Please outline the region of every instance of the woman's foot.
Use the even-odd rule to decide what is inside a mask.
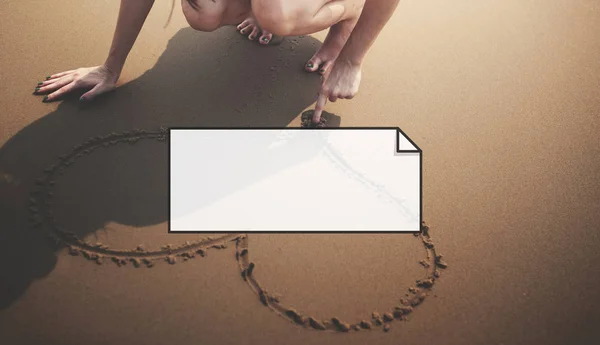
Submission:
[[[319,71],[320,74],[324,74],[333,64],[339,55],[355,26],[358,19],[346,20],[333,25],[330,29],[323,44],[320,48],[307,63],[305,67],[306,71],[311,72]]]
[[[251,14],[251,16],[245,19],[242,23],[237,26],[237,30],[244,35],[248,35],[248,40],[254,40],[258,38],[259,42],[264,45],[268,45],[273,38],[273,34],[261,29],[257,22],[255,18]]]

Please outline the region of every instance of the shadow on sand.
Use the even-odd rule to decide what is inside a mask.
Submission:
[[[227,28],[211,33],[201,33],[186,27],[173,37],[155,66],[138,78],[84,106],[79,104],[76,94],[64,100],[57,109],[20,131],[0,149],[0,225],[0,309],[6,309],[23,294],[33,281],[49,274],[56,265],[58,248],[50,246],[43,232],[30,229],[28,222],[28,201],[35,180],[43,175],[44,168],[56,161],[57,157],[68,152],[91,137],[132,130],[136,128],[153,130],[164,127],[284,127],[315,101],[320,82],[318,76],[303,72],[303,65],[321,43],[310,37],[289,38],[279,46],[260,47],[237,34],[234,28]],[[165,223],[168,216],[168,164],[167,145],[149,142],[137,144],[130,149],[110,148],[88,156],[58,179],[55,188],[58,199],[53,207],[59,224],[82,238],[101,229],[109,222],[139,227]],[[334,118],[332,126],[339,126],[339,118]]]

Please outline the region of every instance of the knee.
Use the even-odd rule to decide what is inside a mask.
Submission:
[[[206,32],[212,32],[218,29],[220,26],[218,23],[214,22],[204,21],[192,20],[188,20],[188,23],[192,29],[199,31]]]
[[[184,16],[189,25],[194,29],[199,31],[210,32],[214,31],[220,27],[221,18],[222,14],[215,11],[208,11],[206,10],[200,11],[193,8],[186,1],[182,1],[182,7]]]
[[[302,12],[298,6],[297,1],[293,0],[252,0],[252,11],[261,28],[276,35],[283,36],[287,36],[292,35],[294,31],[300,24],[302,17]]]

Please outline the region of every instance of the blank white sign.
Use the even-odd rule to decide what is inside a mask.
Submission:
[[[420,232],[421,216],[421,150],[397,128],[273,129],[247,129],[170,129],[170,232],[354,232]]]

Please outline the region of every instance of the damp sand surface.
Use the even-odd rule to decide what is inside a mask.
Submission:
[[[236,238],[236,257],[242,278],[255,293],[263,306],[300,327],[319,331],[356,332],[382,327],[385,333],[391,329],[390,323],[394,321],[406,321],[414,308],[423,303],[432,290],[433,285],[447,265],[440,265],[441,254],[437,253],[430,235],[430,227],[423,223],[422,232],[415,236],[404,235],[381,236],[367,235],[358,238],[345,234],[341,235],[312,237],[308,235],[288,236],[287,246],[263,240],[261,245],[260,235],[255,234]],[[407,236],[414,237],[422,250],[420,254],[426,256],[434,269],[418,272],[411,272],[409,263],[400,264],[393,262],[394,254],[400,252],[407,253]],[[281,282],[277,282],[283,275],[287,286],[293,286],[300,289],[283,289],[285,298],[278,292],[273,292],[273,288],[282,287]],[[253,261],[251,243],[257,246],[257,253],[263,253],[262,260]],[[412,276],[426,277],[412,282],[401,279]],[[390,270],[393,266],[405,268],[400,277],[397,270]],[[362,265],[346,265],[358,257]],[[378,239],[383,251],[374,251]],[[330,303],[332,294],[336,301],[345,301],[345,303]],[[370,253],[362,252],[359,247],[372,249]],[[360,318],[370,314],[371,321]],[[329,280],[331,276],[339,277],[336,281]],[[373,309],[383,310],[382,315],[379,311],[366,312]],[[293,306],[303,305],[301,311]],[[301,252],[312,254],[309,258]],[[376,302],[372,296],[381,297]],[[411,252],[408,257],[419,255]],[[266,259],[278,256],[278,260]],[[405,291],[403,298],[397,296]],[[323,253],[323,247],[329,248]],[[260,268],[257,274],[257,263]],[[333,274],[328,270],[336,270]]]
[[[600,318],[600,302],[594,286],[600,285],[600,274],[595,265],[600,239],[597,234],[599,189],[598,166],[600,55],[598,6],[592,1],[403,2],[365,59],[359,93],[354,99],[327,103],[326,126],[398,126],[424,151],[424,218],[431,228],[432,245],[413,235],[251,235],[212,241],[221,234],[167,234],[166,192],[167,145],[156,138],[114,143],[107,136],[137,130],[155,131],[172,126],[302,127],[302,115],[315,102],[320,79],[301,70],[326,34],[287,39],[273,47],[256,46],[230,28],[207,34],[191,31],[177,8],[170,26],[163,30],[170,2],[157,2],[126,64],[118,90],[87,106],[76,103],[76,97],[48,104],[30,93],[50,73],[102,63],[109,48],[119,3],[94,1],[54,0],[42,2],[0,2],[1,36],[0,67],[7,84],[0,88],[0,285],[0,344],[131,344],[200,343],[223,344],[597,344],[600,338],[595,320]],[[71,164],[57,167],[60,158],[87,142]],[[48,205],[59,228],[46,229]],[[241,273],[254,264],[246,281]],[[247,253],[239,248],[247,240]]]

